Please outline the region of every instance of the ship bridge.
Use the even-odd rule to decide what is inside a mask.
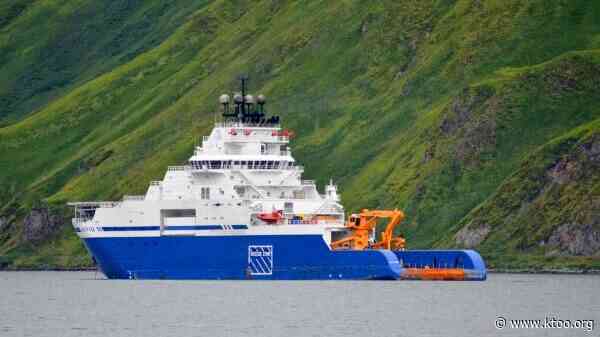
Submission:
[[[151,183],[144,200],[205,200],[244,201],[250,204],[252,222],[257,224],[286,222],[303,223],[327,222],[342,225],[344,221],[344,209],[340,203],[336,187],[331,181],[325,188],[325,193],[319,193],[315,180],[302,180],[304,168],[296,163],[289,145],[290,139],[294,137],[294,132],[281,127],[279,116],[266,116],[266,97],[262,95],[254,96],[246,92],[246,79],[242,79],[242,91],[230,95],[226,94],[219,96],[219,102],[222,108],[222,120],[216,123],[210,135],[202,137],[201,145],[196,147],[193,154],[188,161],[188,165],[169,167],[162,181]],[[266,220],[265,213],[276,213],[281,214],[277,221]]]

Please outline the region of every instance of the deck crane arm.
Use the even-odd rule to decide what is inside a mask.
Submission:
[[[378,219],[385,218],[390,219],[385,229],[381,234],[381,240],[371,245],[370,248],[381,249],[404,249],[405,241],[403,237],[393,237],[394,228],[404,219],[404,213],[399,210],[369,210],[365,209],[359,214],[354,214],[349,217],[346,227],[351,230],[351,235],[342,239],[331,243],[332,249],[347,248],[360,250],[369,248],[368,237],[370,232],[376,227]]]
[[[395,227],[404,219],[404,212],[397,210],[391,211],[370,211],[366,213],[370,215],[377,218],[388,218],[390,219],[385,229],[381,234],[381,240],[373,244],[372,248],[389,249],[403,249],[405,244],[405,239],[401,237],[393,237]]]

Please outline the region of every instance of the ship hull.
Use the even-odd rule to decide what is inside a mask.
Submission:
[[[331,251],[320,235],[224,235],[222,236],[167,236],[145,237],[107,237],[85,238],[84,242],[103,273],[110,279],[221,279],[240,280],[245,279],[290,280],[313,280],[336,279],[357,280],[380,279],[398,279],[402,273],[402,269],[394,252],[384,250],[346,251]]]

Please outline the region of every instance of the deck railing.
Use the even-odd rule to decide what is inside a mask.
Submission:
[[[275,124],[255,123],[250,123],[230,122],[217,122],[216,124],[215,122],[215,127],[232,127],[237,128],[254,127],[275,128],[279,128],[280,124],[279,123]]]
[[[192,170],[192,166],[186,165],[182,165],[184,166],[168,166],[168,171],[185,171]]]
[[[281,166],[276,167],[267,165],[268,164],[260,165],[253,165],[251,166],[247,164],[245,165],[236,165],[227,163],[215,166],[208,164],[210,165],[203,165],[202,167],[198,166],[190,166],[185,170],[198,171],[214,170],[227,169],[238,169],[261,170],[292,170],[303,171],[304,167],[300,165],[290,166],[281,167]]]
[[[123,201],[141,201],[145,200],[145,195],[124,195],[123,197]]]

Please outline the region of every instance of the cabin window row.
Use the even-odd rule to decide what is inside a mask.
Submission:
[[[201,169],[205,168],[210,169],[227,169],[236,168],[259,169],[282,169],[289,168],[294,166],[294,162],[284,161],[233,161],[192,161],[191,164],[194,169]]]

